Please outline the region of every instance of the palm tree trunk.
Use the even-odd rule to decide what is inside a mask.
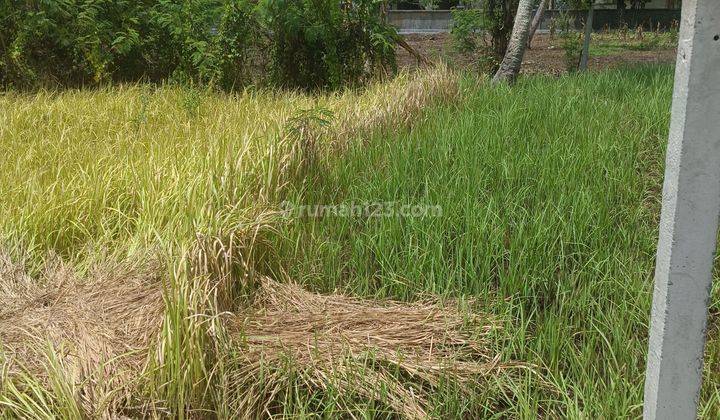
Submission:
[[[493,78],[492,83],[495,84],[505,82],[512,84],[517,77],[521,66],[524,53],[526,48],[532,12],[533,0],[520,0],[517,11],[510,40],[503,60],[497,72]]]
[[[581,59],[579,69],[581,71],[586,71],[588,63],[589,57],[589,51],[590,43],[592,32],[593,19],[594,11],[594,1],[590,0],[589,9],[586,22],[585,29],[584,40]]]
[[[540,25],[544,13],[546,9],[548,4],[548,0],[541,0],[532,22],[528,36],[527,47],[529,49],[531,49],[532,40],[536,31]]]

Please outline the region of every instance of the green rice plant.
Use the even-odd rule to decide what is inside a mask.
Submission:
[[[55,349],[51,342],[46,344],[43,363],[48,373],[49,387],[20,365],[20,373],[16,375],[10,375],[8,368],[10,362],[6,360],[2,374],[2,388],[0,392],[0,417],[5,418],[49,419],[59,418],[68,420],[82,418],[83,410],[81,406],[78,385],[68,372],[60,355],[62,350]]]
[[[513,89],[487,87],[484,81],[466,80],[462,90],[466,95],[463,103],[433,108],[427,121],[409,132],[371,138],[368,143],[355,145],[315,182],[289,194],[288,201],[312,206],[345,203],[391,203],[442,207],[442,216],[394,214],[390,216],[306,217],[284,226],[278,238],[280,260],[287,262],[277,271],[318,290],[343,290],[351,294],[412,300],[425,293],[474,297],[505,319],[512,338],[497,340],[498,352],[507,360],[523,360],[543,368],[543,379],[529,376],[523,385],[513,381],[512,405],[501,404],[507,417],[633,417],[640,413],[661,178],[670,107],[672,72],[669,67],[645,67],[555,78],[526,78]],[[706,384],[705,405],[714,404],[713,378]],[[717,354],[717,340],[708,345],[710,354]]]

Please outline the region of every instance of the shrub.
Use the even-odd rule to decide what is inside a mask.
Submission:
[[[261,23],[272,36],[271,61],[272,77],[275,82],[285,87],[309,89],[320,88],[337,88],[347,85],[357,85],[375,74],[395,68],[394,39],[397,35],[394,29],[380,21],[379,1],[373,0],[344,1],[339,8],[336,0],[265,0],[261,5]]]
[[[486,15],[482,10],[474,9],[469,9],[465,10],[452,10],[453,22],[453,26],[451,30],[451,35],[454,47],[459,52],[465,54],[472,54],[478,69],[478,71],[492,73],[499,65],[499,58],[495,53],[491,45],[488,44],[485,35],[485,29],[487,24]]]
[[[41,83],[51,80],[65,84],[77,84],[107,80],[123,60],[132,61],[133,50],[141,43],[138,28],[140,6],[135,2],[127,0],[85,0],[81,1],[67,0],[47,1],[31,0],[27,1],[5,0],[0,5],[0,82],[4,85],[24,85]]]
[[[514,18],[517,10],[518,0],[483,0],[481,9],[459,10],[452,10],[454,24],[451,32],[455,48],[462,53],[477,53],[479,58],[478,63],[482,71],[494,72],[497,68],[506,51],[513,25]],[[490,36],[488,45],[479,46],[477,41],[485,41],[484,32]]]
[[[493,52],[498,59],[502,59],[508,46],[509,41],[519,0],[485,0],[483,8],[485,19],[485,28],[490,35]]]
[[[253,83],[274,83],[294,88],[335,88],[362,83],[376,74],[394,69],[394,29],[380,20],[379,0],[361,0],[339,4],[333,0],[264,0],[256,4],[251,0],[0,0],[0,86],[35,87],[48,84],[67,86],[141,80],[212,84],[225,89],[231,89]]]
[[[562,47],[565,53],[565,60],[566,70],[569,72],[577,71],[579,64],[582,51],[582,46],[581,35],[573,31],[567,32],[562,35]]]
[[[485,22],[482,10],[474,9],[461,10],[455,9],[451,11],[453,21],[453,25],[451,31],[451,36],[455,49],[462,53],[467,53],[474,52],[478,47],[478,41],[482,39]]]
[[[243,84],[249,77],[247,61],[250,52],[259,40],[257,35],[259,31],[252,6],[248,1],[218,0],[159,0],[148,10],[146,34],[143,50],[148,58],[147,69],[153,71],[152,79],[162,80],[167,78],[178,82],[215,83],[221,87],[228,88]]]
[[[248,2],[228,2],[224,7],[212,48],[215,61],[211,72],[206,75],[216,82],[220,87],[230,90],[237,86],[242,86],[260,79],[265,72],[264,65],[261,55],[267,40],[262,34],[261,30],[254,17],[254,10]]]

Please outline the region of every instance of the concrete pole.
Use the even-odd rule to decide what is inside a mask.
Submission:
[[[667,152],[651,323],[645,387],[644,415],[646,419],[676,420],[696,418],[701,381],[708,306],[720,208],[720,0],[683,0],[682,16],[675,76],[670,132]]]

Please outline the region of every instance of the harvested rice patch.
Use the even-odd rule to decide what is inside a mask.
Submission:
[[[137,382],[147,361],[148,351],[160,328],[163,317],[164,303],[161,281],[151,274],[152,270],[139,270],[131,267],[95,268],[84,278],[79,278],[58,259],[51,259],[41,279],[34,279],[27,275],[21,266],[14,264],[4,254],[0,259],[0,342],[6,367],[3,373],[3,384],[8,377],[24,380],[26,388],[29,380],[50,388],[56,388],[61,380],[86,415],[99,416],[114,411],[118,402],[128,396]]]
[[[281,412],[286,389],[298,389],[316,399],[331,392],[342,396],[335,402],[345,414],[352,413],[353,398],[366,401],[371,400],[386,408],[386,412],[406,418],[426,418],[431,404],[431,392],[447,380],[456,382],[461,390],[468,392],[492,376],[521,365],[514,363],[502,363],[491,349],[488,335],[500,326],[491,316],[462,311],[454,302],[429,301],[410,303],[358,299],[338,294],[322,295],[310,292],[295,284],[281,284],[266,278],[252,308],[228,319],[228,328],[237,346],[231,357],[232,363],[230,384],[234,393],[230,403],[234,411],[248,417],[262,415],[272,416]]]
[[[222,313],[209,345],[204,346],[205,359],[214,361],[205,393],[224,395],[223,411],[232,417],[249,418],[284,415],[288,392],[299,392],[321,406],[329,398],[335,399],[335,414],[347,415],[357,411],[357,404],[374,403],[378,415],[414,419],[431,417],[433,393],[449,382],[463,395],[470,395],[487,383],[527,365],[502,361],[493,349],[491,334],[500,329],[500,322],[488,315],[465,309],[457,302],[430,299],[413,303],[359,299],[340,294],[320,295],[293,284],[260,278],[251,305],[234,313]],[[126,413],[167,414],[167,407],[144,392],[143,386],[152,376],[155,344],[162,344],[162,330],[168,306],[162,281],[149,273],[162,273],[160,268],[140,270],[133,267],[97,268],[80,278],[57,258],[39,279],[33,279],[4,255],[0,260],[0,338],[5,366],[2,383],[7,397],[0,404],[22,415],[21,399],[33,398],[34,392],[51,400],[43,410],[50,418],[62,409],[61,404],[71,407],[70,416],[115,418]],[[196,319],[197,311],[187,307],[188,318]]]

